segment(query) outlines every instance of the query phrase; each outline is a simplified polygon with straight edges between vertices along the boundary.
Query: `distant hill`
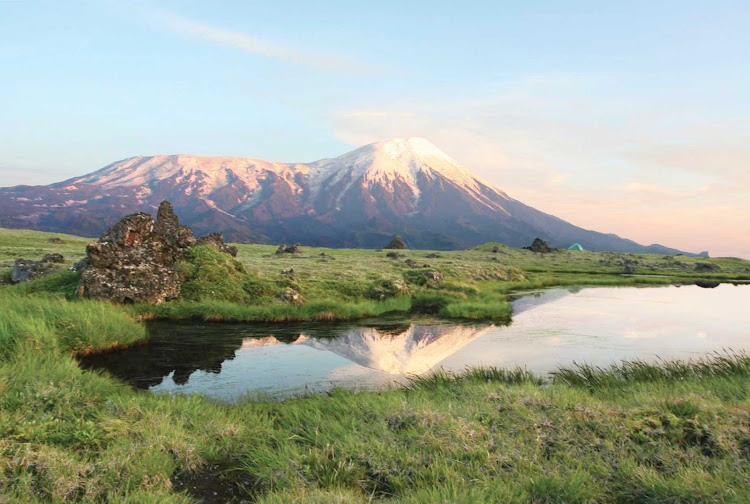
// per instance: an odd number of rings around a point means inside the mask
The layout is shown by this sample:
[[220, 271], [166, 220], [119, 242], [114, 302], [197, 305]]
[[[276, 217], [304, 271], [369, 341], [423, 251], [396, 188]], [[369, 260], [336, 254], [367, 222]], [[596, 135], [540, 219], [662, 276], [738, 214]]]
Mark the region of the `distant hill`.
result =
[[421, 137], [372, 143], [336, 158], [309, 163], [281, 163], [249, 158], [170, 155], [129, 158], [109, 165], [90, 174], [47, 186], [19, 186], [0, 189], [0, 227], [25, 228], [95, 237], [125, 214], [141, 211], [154, 213], [161, 200], [170, 199], [182, 221], [200, 234], [221, 229], [231, 242], [298, 243], [318, 246], [380, 248], [396, 234], [401, 235], [412, 249], [455, 249], [495, 241], [516, 247], [527, 246], [538, 236], [554, 247], [566, 247], [575, 242], [590, 250], [675, 254], [681, 251], [656, 244], [645, 246], [615, 235], [586, 230], [521, 203], [479, 177]]

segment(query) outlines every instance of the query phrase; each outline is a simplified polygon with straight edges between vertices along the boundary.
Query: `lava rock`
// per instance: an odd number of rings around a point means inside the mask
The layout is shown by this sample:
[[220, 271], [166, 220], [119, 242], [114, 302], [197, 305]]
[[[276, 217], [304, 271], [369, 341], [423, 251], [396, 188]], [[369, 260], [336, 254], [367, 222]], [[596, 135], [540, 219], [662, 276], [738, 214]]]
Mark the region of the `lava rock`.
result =
[[404, 280], [399, 279], [395, 280], [380, 280], [374, 283], [367, 291], [367, 297], [371, 299], [382, 300], [399, 296], [410, 294], [410, 289], [408, 284]]
[[238, 251], [237, 247], [225, 244], [223, 237], [223, 233], [219, 232], [214, 232], [203, 237], [197, 238], [197, 245], [208, 245], [213, 247], [220, 251], [233, 257], [237, 256]]
[[278, 255], [291, 254], [301, 254], [300, 244], [297, 243], [291, 246], [287, 246], [286, 244], [280, 244], [275, 253]]
[[701, 262], [695, 264], [695, 270], [698, 272], [716, 272], [721, 271], [721, 267], [715, 264], [711, 263], [699, 263]]
[[286, 289], [279, 293], [277, 297], [284, 302], [292, 304], [301, 305], [305, 303], [304, 297], [296, 290], [290, 287], [286, 288]]
[[397, 235], [383, 248], [386, 249], [408, 249], [408, 246], [401, 236]]
[[41, 261], [43, 262], [52, 263], [60, 263], [64, 262], [64, 257], [62, 254], [56, 253], [51, 253], [53, 254], [48, 254], [44, 255]]
[[55, 264], [63, 262], [65, 258], [60, 254], [47, 254], [40, 260], [19, 259], [15, 260], [11, 273], [11, 283], [21, 283], [28, 282], [52, 272], [55, 270]]
[[553, 249], [549, 247], [547, 243], [543, 239], [536, 237], [530, 247], [525, 247], [525, 249], [540, 253], [548, 253], [553, 251]]
[[[132, 214], [122, 218], [118, 223], [103, 233], [99, 241], [88, 245], [86, 258], [75, 265], [74, 269], [82, 271], [77, 290], [79, 297], [108, 300], [119, 303], [130, 303], [143, 302], [157, 304], [180, 295], [182, 280], [176, 269], [177, 262], [182, 259], [185, 250], [199, 243], [188, 226], [181, 226], [171, 204], [163, 200], [158, 210], [156, 222], [149, 214], [141, 213]], [[223, 240], [218, 233], [203, 239], [202, 243], [214, 246], [222, 252]]]
[[426, 280], [426, 286], [430, 288], [437, 288], [443, 283], [444, 279], [444, 274], [437, 270], [432, 269], [422, 272]]

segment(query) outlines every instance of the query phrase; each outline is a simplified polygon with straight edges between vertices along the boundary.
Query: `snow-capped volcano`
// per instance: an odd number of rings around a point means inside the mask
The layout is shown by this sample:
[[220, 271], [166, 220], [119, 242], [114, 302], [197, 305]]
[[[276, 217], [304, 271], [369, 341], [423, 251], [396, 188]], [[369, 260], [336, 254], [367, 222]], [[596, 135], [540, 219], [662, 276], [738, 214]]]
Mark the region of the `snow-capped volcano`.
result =
[[20, 186], [0, 189], [0, 227], [23, 228], [96, 236], [124, 215], [138, 211], [154, 212], [161, 200], [170, 199], [182, 221], [201, 233], [220, 229], [233, 241], [289, 242], [336, 247], [380, 247], [394, 234], [401, 234], [412, 248], [451, 249], [495, 240], [514, 246], [527, 246], [537, 235], [557, 247], [576, 242], [592, 250], [679, 252], [659, 246], [645, 247], [613, 235], [584, 230], [519, 202], [475, 174], [423, 138], [395, 138], [361, 147], [339, 157], [307, 163], [284, 163], [251, 158], [180, 155], [139, 156], [118, 161], [92, 173], [48, 186]]
[[324, 182], [333, 183], [347, 176], [353, 182], [360, 180], [369, 186], [382, 185], [392, 187], [395, 181], [405, 183], [417, 196], [419, 192], [419, 176], [431, 178], [442, 177], [450, 180], [468, 190], [476, 191], [480, 185], [490, 185], [480, 179], [466, 168], [425, 139], [413, 137], [411, 138], [396, 138], [381, 142], [367, 145], [339, 157], [310, 163], [310, 183], [312, 188], [318, 188]]

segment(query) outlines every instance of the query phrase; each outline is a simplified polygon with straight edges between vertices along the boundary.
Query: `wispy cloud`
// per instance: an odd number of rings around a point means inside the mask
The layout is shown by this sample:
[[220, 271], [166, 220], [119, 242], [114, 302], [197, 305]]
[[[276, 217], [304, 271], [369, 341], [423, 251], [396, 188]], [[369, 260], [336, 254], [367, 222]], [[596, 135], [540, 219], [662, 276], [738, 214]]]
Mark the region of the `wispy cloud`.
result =
[[712, 176], [738, 185], [738, 189], [747, 190], [750, 185], [750, 148], [746, 147], [748, 138], [739, 138], [734, 141], [734, 145], [724, 145], [720, 146], [700, 143], [695, 143], [676, 145], [649, 145], [638, 151], [628, 154], [632, 160], [641, 164], [657, 167], [664, 167]]
[[171, 11], [151, 8], [141, 8], [140, 14], [152, 27], [174, 33], [187, 38], [238, 50], [251, 55], [259, 56], [295, 65], [326, 71], [342, 71], [362, 73], [372, 73], [382, 71], [380, 67], [354, 60], [343, 55], [321, 51], [309, 51], [266, 40], [251, 34], [205, 23], [184, 17]]

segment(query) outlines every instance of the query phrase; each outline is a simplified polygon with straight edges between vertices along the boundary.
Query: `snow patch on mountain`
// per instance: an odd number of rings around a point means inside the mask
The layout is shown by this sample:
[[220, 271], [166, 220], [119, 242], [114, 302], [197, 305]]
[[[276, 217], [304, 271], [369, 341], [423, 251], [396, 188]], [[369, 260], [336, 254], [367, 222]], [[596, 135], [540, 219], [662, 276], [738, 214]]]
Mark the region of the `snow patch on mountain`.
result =
[[96, 185], [104, 190], [125, 187], [149, 187], [168, 179], [177, 184], [186, 184], [185, 194], [190, 194], [195, 191], [204, 196], [231, 183], [236, 177], [252, 190], [260, 188], [259, 180], [265, 171], [287, 178], [297, 171], [307, 172], [304, 166], [292, 168], [288, 164], [249, 158], [184, 155], [159, 155], [157, 156], [140, 156], [118, 161], [88, 175], [67, 181], [63, 185], [87, 184]]

